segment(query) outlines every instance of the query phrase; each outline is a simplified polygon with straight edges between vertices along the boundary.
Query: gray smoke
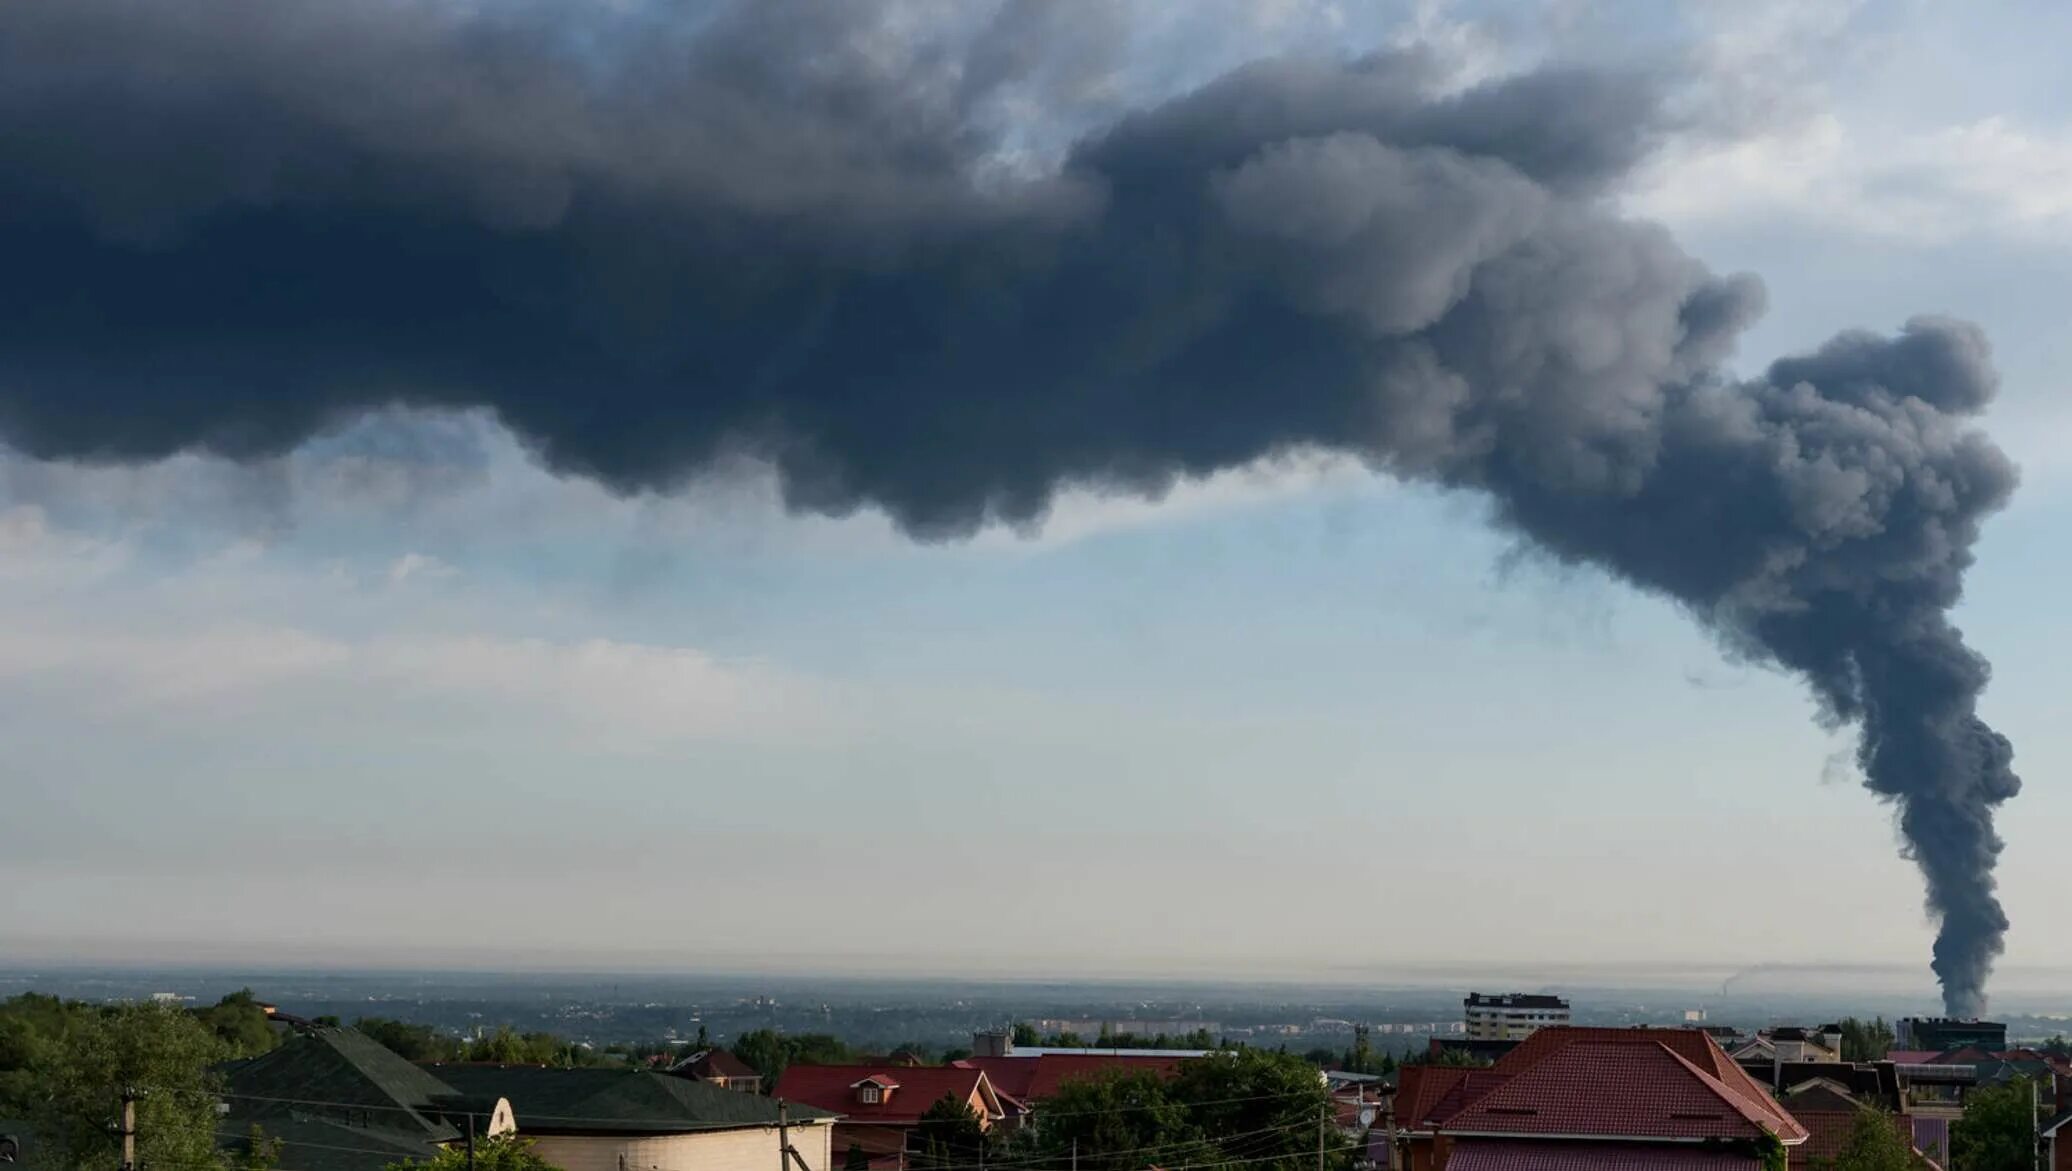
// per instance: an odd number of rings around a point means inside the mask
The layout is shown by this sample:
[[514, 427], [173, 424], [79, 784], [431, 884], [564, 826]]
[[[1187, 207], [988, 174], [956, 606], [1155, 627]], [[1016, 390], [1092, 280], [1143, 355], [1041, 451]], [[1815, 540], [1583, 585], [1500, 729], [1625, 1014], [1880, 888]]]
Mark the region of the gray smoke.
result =
[[[1501, 523], [1550, 553], [1674, 599], [1735, 652], [1807, 680], [1827, 719], [1858, 729], [1867, 785], [1892, 802], [1940, 927], [1933, 963], [1953, 1014], [1976, 1012], [2007, 924], [1994, 894], [1994, 808], [2017, 791], [2008, 743], [1975, 714], [1988, 669], [1948, 621], [1983, 518], [2009, 498], [2015, 470], [1969, 423], [1995, 386], [1978, 330], [1926, 316], [1889, 335], [1853, 333], [1738, 382], [1721, 365], [1763, 298], [1755, 279], [1712, 275], [1658, 228], [1618, 217], [1608, 195], [1669, 129], [1650, 77], [1552, 68], [1445, 96], [1415, 52], [1343, 62], [1263, 60], [1153, 107], [1101, 115], [1117, 88], [1085, 50], [1114, 38], [1021, 2], [942, 34], [890, 5], [551, 6], [312, 0], [9, 0], [0, 21], [0, 436], [41, 459], [142, 460], [193, 448], [250, 458], [284, 451], [338, 420], [391, 404], [490, 407], [552, 466], [629, 491], [677, 486], [715, 457], [748, 450], [775, 464], [791, 507], [833, 513], [878, 506], [917, 538], [958, 537], [987, 522], [1037, 523], [1062, 483], [1157, 494], [1176, 481], [1300, 448], [1353, 452], [1379, 471], [1486, 494]], [[1044, 154], [1017, 111], [1055, 105], [1095, 120], [1067, 149]]]

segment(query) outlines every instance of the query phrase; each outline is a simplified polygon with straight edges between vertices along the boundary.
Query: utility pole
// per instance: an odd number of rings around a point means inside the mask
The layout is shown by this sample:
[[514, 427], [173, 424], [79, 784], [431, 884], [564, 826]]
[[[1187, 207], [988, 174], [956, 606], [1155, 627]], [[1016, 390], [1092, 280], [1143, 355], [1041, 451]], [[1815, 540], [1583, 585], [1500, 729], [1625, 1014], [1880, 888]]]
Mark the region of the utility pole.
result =
[[791, 1171], [792, 1166], [796, 1165], [797, 1171], [812, 1171], [802, 1156], [790, 1143], [788, 1135], [788, 1111], [785, 1103], [781, 1098], [778, 1102], [778, 1130], [780, 1141], [780, 1162], [779, 1171]]
[[121, 1140], [121, 1171], [136, 1171], [136, 1103], [143, 1095], [133, 1087], [125, 1086], [120, 1095], [120, 1121], [118, 1133]]
[[1078, 1171], [1078, 1164], [1077, 1153], [1078, 1141], [1076, 1136], [1074, 1136], [1071, 1145], [1071, 1171]]
[[1317, 1171], [1325, 1171], [1326, 1153], [1326, 1135], [1330, 1113], [1329, 1102], [1320, 1105], [1317, 1151]]
[[475, 1171], [476, 1159], [475, 1139], [476, 1125], [476, 1120], [474, 1112], [469, 1112], [467, 1116], [466, 1152], [467, 1167], [468, 1171]]

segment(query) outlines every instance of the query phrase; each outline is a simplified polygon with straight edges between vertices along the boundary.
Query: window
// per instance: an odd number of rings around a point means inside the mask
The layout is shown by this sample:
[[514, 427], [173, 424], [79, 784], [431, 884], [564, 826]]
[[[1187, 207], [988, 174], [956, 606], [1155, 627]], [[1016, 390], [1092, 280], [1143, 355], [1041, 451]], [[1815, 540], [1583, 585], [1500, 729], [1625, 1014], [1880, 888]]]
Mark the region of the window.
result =
[[859, 1100], [866, 1104], [875, 1104], [881, 1101], [881, 1088], [874, 1084], [866, 1084], [859, 1088]]

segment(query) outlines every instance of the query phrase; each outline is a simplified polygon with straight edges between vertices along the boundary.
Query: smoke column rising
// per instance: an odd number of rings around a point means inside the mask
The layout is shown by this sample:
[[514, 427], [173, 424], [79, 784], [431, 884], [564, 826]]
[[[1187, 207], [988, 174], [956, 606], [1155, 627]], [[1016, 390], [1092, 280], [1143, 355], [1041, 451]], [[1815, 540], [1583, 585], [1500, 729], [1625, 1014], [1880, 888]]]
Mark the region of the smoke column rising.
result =
[[1804, 678], [1828, 721], [1857, 730], [1866, 785], [1891, 803], [1938, 925], [1933, 964], [1952, 1014], [1977, 1013], [2007, 925], [1994, 892], [1995, 808], [2018, 790], [2009, 744], [1976, 715], [1989, 668], [1949, 622], [1981, 523], [2014, 489], [2011, 463], [1969, 423], [1995, 390], [1984, 338], [1969, 324], [1922, 316], [1893, 334], [1853, 333], [1739, 381], [1722, 364], [1763, 301], [1758, 281], [1711, 274], [1657, 227], [1620, 218], [1610, 200], [1625, 175], [1672, 129], [1647, 76], [1550, 68], [1447, 95], [1415, 51], [1338, 61], [1261, 60], [1156, 106], [1102, 115], [1055, 159], [1010, 149], [1014, 110], [1068, 105], [1091, 87], [1083, 58], [1102, 30], [1020, 1], [943, 33], [895, 5], [457, 5], [423, 2], [11, 0], [0, 16], [0, 436], [38, 459], [147, 460], [190, 448], [259, 458], [376, 406], [489, 406], [553, 467], [628, 491], [673, 489], [719, 456], [750, 451], [777, 467], [790, 507], [836, 514], [877, 506], [918, 539], [956, 538], [987, 522], [1039, 523], [1060, 484], [1157, 495], [1176, 481], [1297, 449], [1352, 452], [1382, 473], [1482, 494], [1498, 522], [1548, 553], [1674, 600], [1737, 655]]

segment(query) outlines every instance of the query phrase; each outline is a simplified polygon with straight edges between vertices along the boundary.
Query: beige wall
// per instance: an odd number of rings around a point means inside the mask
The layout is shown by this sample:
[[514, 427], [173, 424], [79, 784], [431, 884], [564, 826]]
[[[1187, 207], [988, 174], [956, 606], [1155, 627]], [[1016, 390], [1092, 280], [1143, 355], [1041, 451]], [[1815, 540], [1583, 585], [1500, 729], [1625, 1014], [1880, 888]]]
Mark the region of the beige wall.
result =
[[[778, 1131], [772, 1128], [716, 1131], [666, 1136], [534, 1136], [536, 1153], [548, 1163], [565, 1171], [779, 1171]], [[817, 1124], [790, 1127], [791, 1141], [811, 1171], [830, 1171], [831, 1125]]]

